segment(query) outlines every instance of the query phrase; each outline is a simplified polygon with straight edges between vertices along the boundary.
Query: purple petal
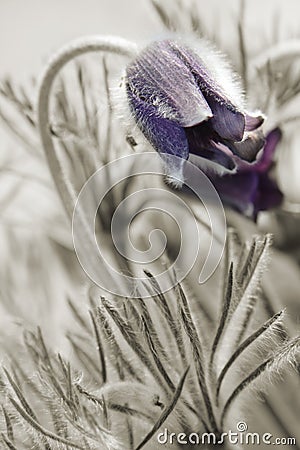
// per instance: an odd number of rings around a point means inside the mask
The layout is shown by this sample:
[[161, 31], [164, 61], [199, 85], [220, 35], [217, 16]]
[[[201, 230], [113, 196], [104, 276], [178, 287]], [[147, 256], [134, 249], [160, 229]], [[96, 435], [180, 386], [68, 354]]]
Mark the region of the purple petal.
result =
[[204, 148], [199, 149], [197, 153], [190, 153], [189, 160], [193, 163], [198, 166], [207, 173], [217, 173], [221, 177], [224, 173], [233, 172], [236, 168], [236, 164], [234, 160], [229, 155], [225, 153], [219, 148], [217, 143], [215, 146], [213, 142], [210, 147]]
[[[236, 168], [236, 164], [232, 158], [228, 155], [220, 150], [218, 147], [213, 145], [209, 148], [201, 149], [195, 154], [195, 158], [190, 157], [191, 161], [200, 167], [201, 167], [201, 162], [197, 159], [198, 157], [203, 158], [207, 160], [211, 163], [213, 163], [223, 167], [229, 171], [233, 172]], [[209, 172], [209, 167], [204, 161], [202, 168]]]
[[262, 115], [246, 114], [245, 115], [245, 131], [253, 131], [260, 127], [262, 125], [264, 121], [264, 117]]
[[270, 167], [272, 163], [274, 154], [277, 146], [280, 141], [282, 136], [282, 131], [278, 128], [274, 128], [266, 137], [266, 141], [264, 149], [261, 157], [258, 161], [252, 168], [258, 172], [266, 172]]
[[[263, 135], [262, 131], [258, 131], [249, 133], [247, 137], [243, 141], [239, 142], [235, 142], [233, 143], [229, 141], [225, 143], [227, 144], [231, 151], [240, 158], [247, 162], [251, 162], [255, 161], [257, 154], [261, 150], [265, 143], [265, 139]], [[251, 170], [251, 166], [255, 171], [254, 167], [257, 167], [257, 165], [243, 167], [243, 163], [241, 161], [240, 165], [240, 169], [246, 171]]]
[[190, 49], [175, 42], [170, 42], [170, 45], [179, 58], [184, 62], [194, 77], [213, 113], [213, 118], [210, 120], [214, 129], [222, 138], [235, 141], [239, 141], [243, 139], [245, 127], [245, 119], [243, 114], [239, 111], [237, 109], [228, 98], [222, 87], [216, 82], [211, 73], [207, 68], [202, 59]]
[[213, 177], [212, 181], [218, 192], [222, 200], [236, 209], [244, 213], [249, 213], [254, 209], [253, 202], [254, 198], [255, 198], [259, 180], [258, 176], [254, 173], [238, 173], [231, 175], [225, 175], [222, 177]]
[[221, 143], [217, 143], [211, 140], [215, 135], [214, 131], [211, 128], [210, 121], [206, 121], [194, 127], [185, 128], [185, 133], [187, 137], [189, 149], [190, 153], [220, 165], [231, 171], [236, 168], [236, 164], [229, 149], [222, 144]]
[[189, 153], [188, 142], [183, 128], [174, 122], [163, 118], [159, 115], [156, 108], [143, 101], [132, 92], [129, 86], [127, 86], [127, 94], [130, 106], [139, 127], [145, 136], [156, 150], [160, 153], [174, 155], [187, 160]]
[[205, 64], [202, 58], [191, 49], [181, 44], [179, 44], [175, 41], [169, 41], [169, 44], [173, 51], [182, 61], [188, 68], [190, 73], [192, 74], [195, 79], [205, 98], [213, 96], [217, 101], [229, 103], [233, 106], [231, 102], [229, 101], [225, 92], [221, 86], [217, 83], [212, 74]]
[[255, 210], [256, 212], [261, 211], [268, 210], [276, 207], [280, 205], [283, 199], [283, 195], [278, 188], [276, 183], [266, 175], [259, 175], [259, 187], [256, 194], [254, 201]]
[[221, 138], [232, 141], [240, 141], [243, 139], [245, 127], [245, 119], [243, 114], [237, 110], [232, 108], [225, 103], [221, 103], [217, 101], [212, 97], [205, 97], [213, 113], [213, 116], [210, 120], [211, 125]]
[[132, 91], [139, 97], [147, 103], [155, 107], [159, 112], [161, 116], [167, 118], [176, 122], [180, 125], [186, 127], [195, 125], [212, 116], [212, 113], [193, 76], [188, 68], [174, 52], [169, 41], [157, 41], [146, 48], [127, 68], [127, 81]]

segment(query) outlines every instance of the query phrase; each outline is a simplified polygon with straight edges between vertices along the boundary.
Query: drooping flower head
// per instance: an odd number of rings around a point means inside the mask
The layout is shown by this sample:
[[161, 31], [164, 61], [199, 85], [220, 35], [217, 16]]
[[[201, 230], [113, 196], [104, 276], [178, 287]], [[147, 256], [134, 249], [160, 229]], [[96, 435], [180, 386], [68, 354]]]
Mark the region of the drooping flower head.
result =
[[[165, 161], [167, 175], [177, 179], [179, 186], [183, 180], [183, 170], [184, 160], [190, 158], [203, 169], [221, 174], [235, 172], [239, 159], [252, 163], [265, 142], [260, 128], [264, 120], [261, 114], [250, 114], [245, 111], [242, 92], [233, 75], [221, 56], [212, 53], [204, 46], [200, 55], [187, 46], [174, 40], [155, 41], [144, 50], [126, 68], [126, 89], [128, 102], [133, 115], [140, 129], [151, 144], [160, 154]], [[168, 155], [174, 155], [180, 158], [176, 163], [168, 159]]]

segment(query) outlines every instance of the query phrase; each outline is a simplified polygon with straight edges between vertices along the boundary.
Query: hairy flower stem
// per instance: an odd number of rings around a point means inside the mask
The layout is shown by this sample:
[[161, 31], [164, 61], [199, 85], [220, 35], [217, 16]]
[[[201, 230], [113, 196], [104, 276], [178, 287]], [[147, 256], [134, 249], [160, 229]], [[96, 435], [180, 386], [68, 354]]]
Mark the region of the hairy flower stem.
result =
[[68, 62], [77, 57], [86, 53], [93, 52], [107, 52], [116, 54], [121, 56], [134, 57], [137, 51], [136, 45], [128, 41], [118, 38], [110, 37], [92, 36], [73, 41], [59, 51], [50, 61], [42, 77], [39, 89], [37, 111], [39, 132], [51, 173], [68, 215], [71, 218], [72, 217], [76, 196], [73, 188], [70, 182], [66, 179], [54, 146], [50, 129], [50, 122], [49, 118], [50, 112], [50, 96], [53, 83], [58, 73]]
[[[44, 149], [51, 174], [68, 216], [71, 221], [77, 198], [76, 192], [71, 182], [66, 176], [59, 160], [52, 138], [50, 126], [50, 96], [53, 84], [56, 77], [60, 70], [70, 61], [76, 57], [91, 52], [107, 52], [131, 58], [135, 56], [137, 51], [136, 45], [128, 41], [118, 38], [110, 37], [93, 36], [79, 39], [69, 44], [56, 54], [49, 63], [43, 75], [40, 83], [37, 108], [38, 124], [41, 140]], [[86, 251], [93, 260], [94, 267], [99, 267], [99, 256], [95, 254], [95, 239], [90, 230], [85, 218], [83, 211], [80, 211], [79, 219], [80, 233]], [[112, 274], [105, 270], [105, 264], [103, 264], [103, 268], [109, 278], [113, 280]]]

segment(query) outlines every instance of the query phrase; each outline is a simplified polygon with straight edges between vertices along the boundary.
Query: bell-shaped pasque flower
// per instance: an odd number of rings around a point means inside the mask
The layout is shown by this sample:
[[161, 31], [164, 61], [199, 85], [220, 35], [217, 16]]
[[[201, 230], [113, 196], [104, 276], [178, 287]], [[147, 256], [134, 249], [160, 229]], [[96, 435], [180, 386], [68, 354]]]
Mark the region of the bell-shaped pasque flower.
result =
[[[174, 184], [181, 185], [183, 181], [183, 171], [184, 161], [189, 158], [196, 164], [208, 173], [215, 172], [219, 174], [234, 173], [239, 159], [251, 162], [255, 161], [258, 151], [263, 147], [264, 141], [262, 133], [259, 129], [265, 119], [260, 113], [250, 114], [244, 109], [243, 96], [238, 82], [223, 58], [205, 45], [200, 49], [201, 55], [187, 46], [174, 40], [163, 40], [154, 42], [143, 50], [126, 68], [126, 88], [127, 98], [131, 111], [138, 126], [148, 140], [159, 153], [165, 162], [166, 175], [174, 179]], [[180, 158], [172, 158], [168, 155], [174, 155]]]
[[252, 164], [239, 161], [237, 172], [231, 176], [227, 174], [222, 177], [213, 175], [209, 175], [223, 202], [244, 214], [256, 220], [258, 212], [271, 209], [279, 206], [283, 200], [283, 196], [276, 183], [270, 176], [273, 168], [273, 157], [277, 146], [281, 138], [281, 132], [279, 128], [275, 128], [267, 135], [265, 145], [261, 156], [258, 161]]

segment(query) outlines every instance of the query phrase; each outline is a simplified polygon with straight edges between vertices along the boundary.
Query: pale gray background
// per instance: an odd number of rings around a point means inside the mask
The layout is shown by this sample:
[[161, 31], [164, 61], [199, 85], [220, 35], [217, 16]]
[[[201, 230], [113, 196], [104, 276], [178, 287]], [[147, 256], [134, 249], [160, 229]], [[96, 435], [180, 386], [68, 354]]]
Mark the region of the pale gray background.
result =
[[[48, 57], [63, 44], [76, 37], [89, 34], [116, 34], [129, 38], [140, 40], [153, 38], [162, 32], [162, 28], [147, 0], [0, 0], [0, 79], [5, 75], [11, 74], [17, 81], [24, 81], [32, 75], [37, 75]], [[257, 34], [257, 29], [268, 34], [267, 28], [272, 21], [270, 17], [280, 5], [281, 32], [294, 37], [300, 30], [299, 20], [300, 0], [247, 0], [247, 17], [251, 38], [255, 41]], [[213, 23], [216, 16], [220, 14], [218, 21], [224, 29], [224, 39], [232, 34], [232, 28], [227, 19], [238, 11], [238, 0], [195, 0], [203, 16], [207, 17], [208, 24]]]

